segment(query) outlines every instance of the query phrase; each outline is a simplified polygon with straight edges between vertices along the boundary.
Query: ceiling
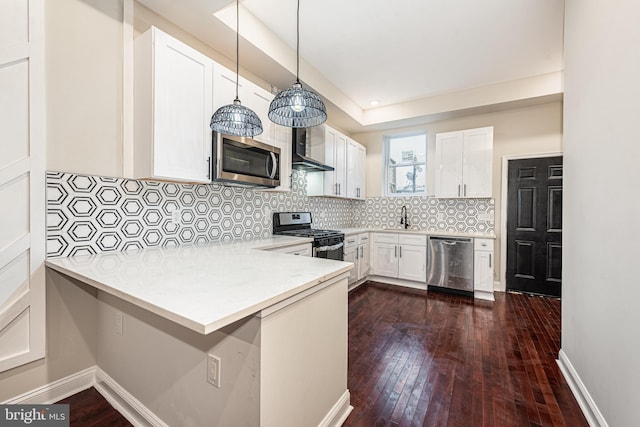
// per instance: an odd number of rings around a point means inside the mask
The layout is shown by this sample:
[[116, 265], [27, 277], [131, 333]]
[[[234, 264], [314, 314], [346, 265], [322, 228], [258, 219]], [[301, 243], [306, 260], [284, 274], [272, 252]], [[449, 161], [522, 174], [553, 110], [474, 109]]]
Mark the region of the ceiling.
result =
[[[321, 94], [327, 102], [330, 116], [350, 131], [405, 125], [437, 119], [447, 113], [495, 108], [513, 103], [539, 102], [562, 93], [563, 0], [405, 0], [393, 2], [386, 0], [301, 0], [300, 19], [301, 80]], [[241, 5], [241, 61], [243, 68], [280, 89], [292, 84], [295, 72], [296, 0], [242, 0]], [[235, 2], [227, 0], [137, 0], [142, 4], [168, 19], [230, 58], [234, 59]], [[380, 103], [375, 107], [370, 104], [374, 99]]]

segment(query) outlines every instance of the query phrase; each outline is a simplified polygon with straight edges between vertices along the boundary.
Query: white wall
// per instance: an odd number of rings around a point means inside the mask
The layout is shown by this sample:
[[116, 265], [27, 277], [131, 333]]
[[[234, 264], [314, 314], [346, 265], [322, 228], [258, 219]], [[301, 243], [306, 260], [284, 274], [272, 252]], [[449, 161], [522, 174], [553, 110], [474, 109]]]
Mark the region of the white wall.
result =
[[11, 370], [0, 373], [0, 402], [12, 398], [83, 370], [96, 365], [97, 334], [98, 326], [96, 313], [98, 308], [95, 289], [48, 269], [46, 277], [46, 298], [47, 302], [46, 323], [46, 358]]
[[637, 226], [640, 209], [638, 194], [638, 177], [640, 153], [640, 80], [640, 57], [637, 53], [640, 45], [640, 3], [634, 0], [607, 2], [595, 0], [567, 0], [565, 20], [565, 88], [564, 137], [565, 166], [564, 191], [564, 240], [562, 320], [562, 350], [566, 355], [610, 426], [630, 426], [638, 424], [638, 412], [640, 373], [640, 342], [637, 328], [640, 323], [640, 292], [638, 267], [640, 232]]
[[57, 0], [53, 2], [45, 1], [45, 27], [47, 114], [47, 170], [85, 173], [108, 176], [122, 176], [122, 1], [84, 0]]
[[[495, 201], [495, 224], [497, 237], [495, 250], [496, 262], [495, 276], [497, 281], [499, 272], [501, 235], [500, 231], [501, 187], [501, 167], [502, 157], [506, 155], [562, 152], [562, 101], [495, 112], [468, 116], [435, 122], [416, 127], [357, 134], [351, 136], [367, 147], [367, 168], [366, 197], [380, 197], [382, 192], [382, 140], [385, 135], [406, 132], [419, 129], [427, 130], [429, 141], [429, 155], [433, 158], [436, 133], [488, 126], [494, 126], [493, 179], [493, 194]], [[429, 163], [429, 192], [433, 191], [433, 168]]]

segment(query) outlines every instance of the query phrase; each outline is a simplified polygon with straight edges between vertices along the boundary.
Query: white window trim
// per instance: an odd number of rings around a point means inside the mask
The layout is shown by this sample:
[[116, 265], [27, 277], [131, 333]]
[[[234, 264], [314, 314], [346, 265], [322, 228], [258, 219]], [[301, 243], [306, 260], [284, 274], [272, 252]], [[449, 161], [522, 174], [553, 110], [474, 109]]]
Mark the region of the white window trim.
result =
[[[383, 136], [383, 150], [382, 169], [383, 189], [382, 193], [383, 197], [423, 197], [428, 195], [427, 181], [428, 172], [427, 168], [428, 164], [428, 132], [425, 128], [425, 130], [414, 131], [405, 133], [391, 134]], [[424, 134], [425, 138], [425, 162], [410, 162], [397, 164], [396, 167], [405, 166], [424, 165], [425, 171], [424, 186], [426, 191], [417, 193], [389, 193], [389, 141], [392, 139], [415, 136]]]

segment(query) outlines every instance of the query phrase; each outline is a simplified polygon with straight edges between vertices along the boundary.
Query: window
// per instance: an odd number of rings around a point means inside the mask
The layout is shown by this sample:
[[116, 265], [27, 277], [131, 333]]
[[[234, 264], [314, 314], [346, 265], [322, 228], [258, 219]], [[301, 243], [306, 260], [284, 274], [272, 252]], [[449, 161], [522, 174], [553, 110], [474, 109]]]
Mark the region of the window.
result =
[[427, 136], [426, 132], [416, 134], [392, 136], [385, 137], [384, 142], [385, 163], [384, 164], [384, 182], [385, 192], [387, 196], [399, 196], [426, 195], [426, 168]]

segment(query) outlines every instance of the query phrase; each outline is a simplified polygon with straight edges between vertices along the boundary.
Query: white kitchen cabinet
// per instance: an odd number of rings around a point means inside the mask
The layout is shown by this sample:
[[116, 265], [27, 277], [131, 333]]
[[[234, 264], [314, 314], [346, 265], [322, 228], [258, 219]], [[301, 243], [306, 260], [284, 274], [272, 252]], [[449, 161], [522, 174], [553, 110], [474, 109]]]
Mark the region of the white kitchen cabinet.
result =
[[420, 234], [413, 235], [409, 234], [379, 233], [373, 233], [372, 238], [371, 251], [372, 249], [371, 264], [372, 274], [387, 277], [426, 283], [427, 241], [426, 235]]
[[334, 168], [334, 171], [313, 173], [307, 173], [307, 196], [318, 196], [361, 199], [365, 198], [364, 184], [366, 148], [360, 144], [327, 125], [322, 125], [312, 128], [308, 135], [308, 153], [310, 157]]
[[268, 91], [250, 82], [245, 80], [245, 85], [246, 89], [245, 94], [246, 98], [240, 98], [244, 105], [254, 111], [262, 121], [263, 132], [259, 135], [255, 135], [254, 139], [272, 145], [276, 145], [275, 125], [268, 117], [269, 106], [274, 96]]
[[311, 243], [306, 243], [304, 244], [299, 244], [287, 246], [280, 247], [269, 249], [270, 251], [275, 252], [279, 252], [294, 255], [303, 256], [307, 256], [312, 257], [312, 247]]
[[370, 262], [369, 233], [363, 233], [350, 235], [345, 237], [344, 257], [345, 261], [354, 263], [354, 268], [350, 271], [349, 282], [350, 286], [359, 282], [367, 278], [370, 272]]
[[370, 258], [370, 254], [369, 233], [362, 233], [358, 235], [359, 262], [358, 265], [358, 280], [366, 279], [370, 273], [370, 265], [371, 267]]
[[493, 144], [493, 126], [475, 129], [436, 134], [436, 165], [435, 196], [441, 198], [480, 198], [492, 196], [492, 166]]
[[493, 240], [489, 239], [474, 239], [474, 297], [494, 301], [493, 288]]
[[402, 279], [422, 282], [426, 282], [426, 272], [427, 250], [426, 246], [403, 245], [399, 245], [398, 272], [398, 278]]
[[210, 183], [211, 141], [210, 119], [213, 111], [212, 84], [213, 63], [211, 59], [154, 27], [147, 31], [135, 40], [134, 107], [135, 118], [134, 127], [134, 177], [186, 182]]
[[344, 261], [354, 263], [354, 268], [350, 270], [349, 275], [348, 282], [349, 286], [350, 286], [358, 281], [358, 272], [359, 250], [357, 241], [358, 241], [357, 235], [351, 235], [345, 236], [344, 247]]
[[280, 179], [281, 185], [273, 189], [269, 189], [264, 191], [271, 191], [290, 192], [292, 188], [292, 167], [291, 163], [292, 151], [292, 135], [291, 128], [286, 127], [271, 123], [275, 136], [274, 145], [280, 149]]
[[365, 199], [365, 190], [364, 186], [365, 180], [365, 168], [366, 148], [352, 139], [347, 139], [346, 166], [346, 184], [347, 188], [346, 195], [348, 198], [359, 199]]

